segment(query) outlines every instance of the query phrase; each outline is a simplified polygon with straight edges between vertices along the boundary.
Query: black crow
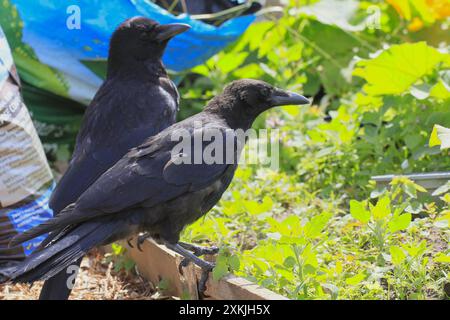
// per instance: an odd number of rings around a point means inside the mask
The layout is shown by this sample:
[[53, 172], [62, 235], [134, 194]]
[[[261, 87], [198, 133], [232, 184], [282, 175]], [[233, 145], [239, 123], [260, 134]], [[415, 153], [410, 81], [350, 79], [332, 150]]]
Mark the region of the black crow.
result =
[[[144, 139], [161, 131], [175, 122], [179, 103], [179, 95], [176, 87], [169, 78], [161, 60], [168, 41], [173, 37], [189, 29], [188, 25], [179, 23], [162, 25], [152, 20], [142, 17], [135, 17], [125, 21], [113, 33], [110, 42], [106, 79], [87, 108], [68, 170], [59, 182], [50, 199], [50, 206], [56, 215], [68, 205], [76, 201], [81, 194], [102, 174], [115, 163], [131, 148], [139, 145]], [[68, 277], [72, 275], [65, 270], [45, 283], [40, 298], [45, 299], [67, 299], [71, 291], [66, 284]], [[46, 239], [43, 245], [50, 241], [55, 234], [55, 232]]]
[[[265, 110], [275, 106], [310, 103], [307, 99], [300, 95], [278, 89], [264, 82], [256, 80], [237, 80], [228, 85], [221, 94], [212, 99], [202, 112], [169, 127], [158, 134], [145, 140], [143, 144], [132, 149], [113, 166], [100, 177], [72, 204], [68, 206], [56, 217], [12, 239], [12, 244], [21, 243], [44, 233], [55, 230], [61, 230], [47, 246], [34, 253], [18, 266], [9, 277], [14, 282], [30, 282], [51, 277], [83, 255], [94, 246], [107, 244], [143, 232], [203, 268], [206, 275], [214, 265], [201, 259], [191, 252], [196, 247], [179, 242], [179, 235], [183, 228], [208, 212], [218, 201], [231, 182], [237, 166], [237, 160], [245, 142], [238, 134], [250, 128], [256, 117]], [[204, 155], [207, 148], [219, 141], [223, 142], [215, 150], [214, 155], [222, 154], [222, 159], [207, 163], [207, 158], [195, 159], [197, 152]], [[188, 146], [193, 146], [194, 150], [189, 150]]]

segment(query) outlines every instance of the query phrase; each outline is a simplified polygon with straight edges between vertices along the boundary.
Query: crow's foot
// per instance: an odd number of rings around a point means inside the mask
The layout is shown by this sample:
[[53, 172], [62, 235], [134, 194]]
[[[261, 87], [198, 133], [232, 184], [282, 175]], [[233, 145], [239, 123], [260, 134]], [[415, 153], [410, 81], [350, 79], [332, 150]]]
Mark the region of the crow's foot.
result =
[[208, 279], [209, 274], [215, 266], [215, 264], [201, 259], [196, 255], [188, 250], [181, 244], [176, 244], [166, 243], [165, 245], [170, 249], [180, 254], [185, 258], [180, 264], [180, 273], [181, 271], [181, 267], [186, 265], [190, 262], [194, 263], [202, 269], [202, 275], [198, 285], [198, 290], [202, 295], [206, 289], [206, 283]]
[[177, 243], [185, 249], [190, 251], [194, 253], [194, 255], [198, 256], [207, 255], [213, 255], [218, 253], [220, 249], [216, 246], [207, 247], [181, 242]]
[[[178, 244], [185, 249], [191, 251], [195, 256], [212, 255], [216, 254], [219, 252], [219, 248], [216, 246], [206, 247], [192, 244], [188, 243], [180, 242]], [[191, 261], [189, 258], [185, 258], [180, 262], [179, 266], [179, 270], [181, 274], [182, 273], [182, 269], [183, 267], [187, 267], [188, 265]]]

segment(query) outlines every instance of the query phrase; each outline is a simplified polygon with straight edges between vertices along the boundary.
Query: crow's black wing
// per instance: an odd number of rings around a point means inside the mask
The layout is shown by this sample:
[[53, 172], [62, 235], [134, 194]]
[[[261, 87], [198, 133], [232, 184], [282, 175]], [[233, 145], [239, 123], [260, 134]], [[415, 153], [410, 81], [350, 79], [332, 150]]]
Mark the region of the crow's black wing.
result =
[[[109, 217], [113, 220], [116, 213], [125, 213], [141, 206], [150, 207], [156, 206], [186, 193], [198, 190], [220, 179], [223, 173], [231, 166], [236, 166], [236, 163], [196, 164], [178, 164], [176, 160], [179, 156], [171, 153], [179, 141], [172, 141], [173, 130], [167, 130], [151, 138], [151, 142], [147, 148], [143, 147], [133, 149], [106, 172], [82, 194], [76, 203], [63, 210], [60, 215], [25, 233], [20, 235], [15, 239], [15, 243], [25, 241], [47, 232], [101, 217]], [[216, 128], [203, 128], [196, 131], [191, 129], [189, 135], [192, 139], [198, 133], [208, 134], [213, 130], [217, 135], [217, 129], [225, 140], [231, 139], [238, 140], [233, 132], [222, 127]], [[242, 145], [238, 142], [226, 146], [232, 146], [235, 154], [239, 153]], [[211, 142], [203, 141], [201, 149], [204, 150]]]
[[56, 214], [69, 204], [76, 201], [81, 194], [102, 174], [115, 163], [131, 148], [141, 143], [147, 137], [154, 135], [172, 124], [175, 120], [177, 105], [177, 95], [173, 92], [168, 93], [166, 89], [158, 86], [151, 87], [147, 83], [134, 85], [123, 83], [119, 86], [113, 81], [107, 81], [102, 86], [86, 111], [83, 124], [77, 137], [77, 143], [68, 169], [58, 184], [52, 195], [50, 202], [50, 206]]
[[[236, 150], [240, 150], [242, 146], [236, 142], [237, 138], [233, 131], [221, 126], [196, 129], [191, 128], [187, 130], [179, 126], [174, 126], [176, 130], [166, 130], [149, 140], [145, 148], [138, 147], [132, 150], [113, 167], [98, 179], [80, 198], [76, 206], [84, 210], [93, 210], [100, 211], [106, 214], [122, 211], [144, 203], [146, 207], [151, 207], [170, 200], [188, 191], [196, 191], [217, 180], [229, 165], [235, 165], [237, 160], [230, 158], [229, 163], [214, 163], [208, 164], [204, 162], [196, 164], [192, 160], [187, 163], [180, 163], [180, 157], [193, 156], [185, 149], [180, 149], [179, 140], [174, 133], [183, 130], [193, 145], [195, 137], [202, 136], [221, 135], [224, 143], [232, 139], [234, 143], [227, 144], [231, 153], [237, 154]], [[200, 140], [200, 151], [203, 152], [213, 142]]]

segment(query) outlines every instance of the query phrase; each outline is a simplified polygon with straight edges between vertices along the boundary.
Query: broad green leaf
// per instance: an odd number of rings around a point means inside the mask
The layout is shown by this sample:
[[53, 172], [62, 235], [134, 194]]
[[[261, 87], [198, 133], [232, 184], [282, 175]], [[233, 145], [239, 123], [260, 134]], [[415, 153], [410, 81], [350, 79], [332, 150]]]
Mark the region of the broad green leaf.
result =
[[205, 65], [200, 65], [198, 66], [197, 66], [191, 70], [194, 74], [195, 73], [202, 75], [206, 77], [210, 74], [210, 72], [209, 68]]
[[374, 95], [401, 94], [407, 91], [415, 83], [424, 76], [429, 74], [442, 62], [446, 64], [450, 64], [450, 55], [441, 53], [436, 49], [427, 45], [424, 41], [416, 43], [407, 43], [399, 45], [393, 45], [375, 58], [370, 60], [362, 60], [356, 65], [359, 67], [354, 70], [353, 74], [365, 79], [367, 83], [363, 88], [368, 93]]
[[[348, 67], [350, 62], [355, 54], [352, 50], [356, 47], [360, 47], [360, 43], [349, 33], [335, 26], [323, 24], [318, 21], [310, 21], [303, 30], [300, 36], [302, 37], [301, 41], [305, 43], [305, 48], [311, 48], [316, 56], [321, 58], [320, 62], [321, 68], [315, 68], [314, 72], [320, 79], [328, 94], [341, 94], [350, 88], [350, 83], [343, 77], [342, 70]], [[360, 54], [365, 55], [366, 50], [361, 47]], [[334, 45], [339, 42], [339, 46]]]
[[252, 201], [244, 201], [244, 206], [250, 214], [255, 215], [261, 214], [261, 213], [270, 211], [271, 210], [273, 206], [273, 202], [271, 198], [266, 196], [267, 197], [264, 197], [262, 202]]
[[218, 61], [217, 60], [216, 67], [224, 74], [226, 74], [233, 71], [242, 65], [242, 64], [245, 60], [247, 58], [248, 54], [247, 52], [242, 52], [238, 53], [223, 54]]
[[269, 30], [274, 27], [275, 23], [271, 21], [265, 21], [261, 22], [255, 23], [249, 27], [233, 49], [232, 52], [240, 52], [245, 49], [248, 45], [250, 50], [254, 50], [258, 48]]
[[446, 263], [450, 263], [450, 257], [449, 255], [445, 255], [441, 253], [439, 253], [433, 260], [436, 262]]
[[317, 236], [321, 234], [322, 230], [324, 229], [332, 215], [329, 213], [323, 213], [319, 215], [312, 218], [305, 226], [305, 233], [306, 237], [311, 238], [317, 237]]
[[366, 209], [366, 205], [365, 202], [360, 202], [356, 200], [351, 200], [350, 203], [350, 214], [356, 219], [364, 223], [367, 223], [370, 219], [370, 212]]
[[431, 147], [439, 145], [441, 146], [441, 150], [445, 149], [450, 148], [450, 129], [443, 127], [439, 125], [434, 125], [433, 130], [430, 136], [429, 145]]
[[347, 278], [345, 282], [350, 285], [356, 285], [358, 284], [366, 278], [366, 276], [364, 272], [361, 272], [352, 277], [348, 278]]
[[289, 256], [284, 260], [283, 265], [287, 268], [293, 268], [297, 263], [294, 257], [290, 256]]
[[277, 26], [266, 32], [265, 33], [263, 38], [258, 44], [258, 56], [259, 58], [263, 57], [269, 53], [269, 52], [274, 50], [274, 48], [278, 47], [280, 43], [284, 41], [287, 30], [286, 28], [280, 25], [277, 25]]
[[217, 281], [224, 277], [224, 276], [228, 274], [228, 266], [225, 264], [217, 264], [214, 268], [212, 272], [213, 276], [213, 279]]
[[396, 246], [391, 246], [390, 249], [390, 251], [392, 262], [394, 265], [398, 265], [402, 263], [406, 258], [406, 254], [404, 252], [400, 247]]
[[232, 255], [231, 257], [230, 255], [229, 262], [228, 260], [231, 270], [235, 271], [239, 270], [240, 266], [240, 261], [238, 256], [236, 255]]
[[398, 231], [406, 229], [409, 225], [411, 221], [412, 217], [411, 213], [408, 213], [393, 217], [392, 219], [389, 223], [389, 229], [391, 233]]
[[216, 264], [212, 272], [213, 276], [213, 279], [217, 281], [229, 273], [228, 266], [228, 260], [229, 260], [227, 256], [220, 254], [219, 255], [216, 260]]
[[426, 251], [427, 245], [427, 244], [425, 240], [422, 240], [418, 245], [412, 244], [402, 244], [403, 249], [405, 249], [411, 257], [415, 257], [421, 254]]
[[371, 207], [371, 211], [372, 215], [375, 220], [380, 220], [391, 214], [391, 211], [390, 200], [388, 196], [383, 196], [385, 197], [380, 198], [377, 203], [376, 205]]
[[238, 78], [251, 78], [255, 79], [259, 78], [263, 76], [264, 72], [260, 67], [259, 65], [255, 63], [251, 63], [251, 64], [246, 65], [234, 71], [233, 74]]

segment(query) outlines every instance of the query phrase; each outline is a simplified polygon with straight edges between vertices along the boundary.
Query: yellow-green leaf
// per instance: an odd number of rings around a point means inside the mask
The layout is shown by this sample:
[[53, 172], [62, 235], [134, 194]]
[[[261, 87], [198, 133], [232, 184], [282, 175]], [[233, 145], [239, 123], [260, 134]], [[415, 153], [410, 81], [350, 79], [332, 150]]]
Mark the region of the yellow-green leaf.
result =
[[442, 61], [446, 64], [450, 64], [450, 55], [439, 52], [438, 50], [428, 45], [424, 42], [408, 43], [392, 46], [373, 59], [360, 61], [352, 74], [364, 78], [368, 83], [363, 87], [366, 92], [373, 95], [400, 94], [407, 92], [411, 85], [415, 83], [424, 76], [430, 74]]
[[346, 279], [346, 283], [350, 285], [354, 285], [358, 284], [366, 278], [366, 274], [365, 276], [364, 272], [360, 272], [354, 276]]
[[250, 201], [244, 201], [244, 206], [249, 213], [253, 215], [257, 215], [263, 213], [263, 212], [267, 212], [271, 210], [273, 206], [273, 202], [271, 198], [266, 196], [267, 197], [264, 197], [262, 202], [253, 201], [249, 200]]
[[366, 205], [364, 202], [360, 202], [356, 200], [351, 200], [350, 203], [350, 214], [356, 219], [364, 223], [367, 223], [370, 219], [370, 212], [366, 209]]
[[392, 219], [389, 223], [389, 228], [390, 232], [394, 232], [406, 229], [409, 225], [411, 221], [412, 217], [413, 216], [409, 213], [407, 213], [392, 218]]
[[390, 249], [390, 251], [392, 262], [395, 265], [401, 264], [406, 258], [406, 254], [404, 252], [400, 247], [396, 246], [391, 246]]
[[448, 263], [450, 263], [450, 257], [449, 255], [445, 255], [441, 253], [439, 253], [434, 259], [435, 262]]
[[380, 220], [392, 213], [391, 212], [390, 201], [389, 197], [385, 196], [378, 200], [377, 204], [371, 208], [371, 212], [374, 219], [376, 220]]

